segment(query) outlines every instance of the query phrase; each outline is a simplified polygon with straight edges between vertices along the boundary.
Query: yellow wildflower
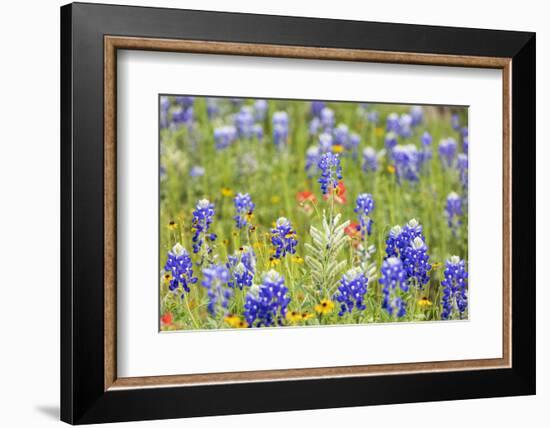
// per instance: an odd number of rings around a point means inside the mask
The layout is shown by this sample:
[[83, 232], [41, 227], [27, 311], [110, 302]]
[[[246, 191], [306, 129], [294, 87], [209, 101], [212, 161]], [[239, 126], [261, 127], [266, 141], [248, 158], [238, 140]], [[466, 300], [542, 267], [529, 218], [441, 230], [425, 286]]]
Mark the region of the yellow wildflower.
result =
[[395, 166], [391, 165], [389, 165], [387, 166], [387, 170], [390, 174], [394, 174], [396, 171], [396, 170]]
[[235, 328], [246, 328], [248, 327], [248, 323], [240, 318], [239, 316], [232, 314], [228, 314], [224, 319], [224, 320], [230, 327]]
[[421, 308], [426, 309], [432, 305], [432, 302], [426, 297], [422, 297], [418, 302], [418, 304]]
[[233, 196], [233, 192], [230, 188], [224, 187], [221, 190], [221, 192], [222, 196], [229, 197]]
[[280, 197], [276, 195], [274, 195], [270, 198], [272, 204], [276, 204], [280, 202]]
[[440, 262], [436, 262], [432, 264], [432, 270], [436, 270], [440, 268], [442, 265], [442, 263]]
[[288, 311], [285, 316], [287, 320], [288, 321], [293, 324], [294, 324], [302, 320], [302, 317], [300, 313], [296, 311]]
[[271, 257], [269, 260], [269, 265], [270, 267], [274, 267], [278, 265], [280, 263], [280, 259], [275, 258]]
[[302, 264], [304, 263], [304, 259], [302, 257], [298, 256], [292, 256], [291, 258], [291, 262], [298, 264]]
[[332, 152], [335, 153], [341, 153], [345, 150], [344, 149], [342, 145], [336, 145], [332, 146]]
[[177, 223], [175, 221], [171, 220], [168, 224], [167, 227], [171, 230], [173, 231], [174, 230], [177, 228]]
[[315, 306], [315, 311], [321, 314], [325, 315], [331, 312], [334, 308], [334, 304], [331, 300], [325, 299]]

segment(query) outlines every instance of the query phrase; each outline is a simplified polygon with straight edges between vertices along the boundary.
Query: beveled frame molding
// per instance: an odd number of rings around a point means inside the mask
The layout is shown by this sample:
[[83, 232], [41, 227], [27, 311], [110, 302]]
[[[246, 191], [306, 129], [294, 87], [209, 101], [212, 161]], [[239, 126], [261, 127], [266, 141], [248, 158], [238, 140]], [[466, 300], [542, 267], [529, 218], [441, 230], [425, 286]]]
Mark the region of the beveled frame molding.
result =
[[[426, 54], [415, 53], [260, 44], [111, 36], [105, 35], [104, 40], [104, 322], [104, 390], [178, 386], [185, 386], [307, 379], [314, 379], [419, 373], [508, 368], [512, 367], [512, 313], [511, 309], [512, 257], [512, 209], [511, 198], [512, 186], [511, 141], [512, 87], [512, 58], [454, 55]], [[397, 364], [368, 365], [316, 368], [182, 375], [118, 378], [116, 374], [116, 168], [116, 79], [117, 53], [118, 49], [272, 57], [428, 65], [502, 69], [503, 93], [503, 279], [503, 354], [502, 358]]]

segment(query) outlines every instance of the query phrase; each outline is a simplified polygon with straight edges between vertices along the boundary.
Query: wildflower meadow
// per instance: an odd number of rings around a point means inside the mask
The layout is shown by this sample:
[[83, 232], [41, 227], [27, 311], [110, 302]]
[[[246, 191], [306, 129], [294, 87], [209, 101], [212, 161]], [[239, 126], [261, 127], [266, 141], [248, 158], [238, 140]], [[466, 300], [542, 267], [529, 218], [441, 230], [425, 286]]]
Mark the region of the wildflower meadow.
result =
[[159, 204], [159, 252], [160, 330], [290, 327], [348, 324], [458, 320], [468, 319], [468, 112], [466, 107], [409, 105], [270, 99], [215, 98], [165, 95], [159, 96], [160, 199]]

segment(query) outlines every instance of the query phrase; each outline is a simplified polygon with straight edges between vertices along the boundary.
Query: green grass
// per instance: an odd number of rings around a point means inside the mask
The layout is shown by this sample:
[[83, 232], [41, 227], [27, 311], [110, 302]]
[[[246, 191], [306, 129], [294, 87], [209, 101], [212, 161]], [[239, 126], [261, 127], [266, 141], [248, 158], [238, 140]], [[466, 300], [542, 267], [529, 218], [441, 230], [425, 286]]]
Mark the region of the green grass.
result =
[[[239, 109], [226, 100], [219, 100], [222, 115], [212, 120], [208, 119], [205, 98], [195, 98], [194, 107], [195, 122], [191, 131], [185, 126], [161, 129], [161, 164], [165, 171], [160, 182], [160, 246], [159, 250], [161, 314], [171, 312], [172, 318], [162, 329], [188, 329], [229, 328], [231, 324], [223, 320], [226, 314], [210, 315], [206, 308], [208, 301], [205, 288], [201, 286], [201, 267], [194, 265], [194, 272], [199, 278], [184, 299], [170, 292], [162, 277], [162, 270], [169, 250], [178, 242], [186, 248], [195, 263], [200, 261], [192, 252], [192, 212], [198, 200], [206, 198], [215, 204], [216, 215], [210, 230], [217, 235], [212, 254], [218, 263], [225, 263], [228, 256], [247, 244], [253, 248], [257, 259], [255, 283], [260, 283], [262, 274], [273, 268], [283, 276], [291, 298], [288, 310], [310, 314], [296, 323], [285, 319], [284, 325], [307, 325], [402, 321], [440, 320], [441, 285], [445, 261], [453, 254], [467, 261], [467, 208], [457, 233], [452, 234], [443, 211], [449, 192], [464, 193], [456, 169], [443, 169], [436, 151], [441, 138], [452, 137], [459, 141], [459, 136], [450, 125], [450, 108], [424, 107], [424, 123], [414, 129], [414, 136], [399, 143], [420, 145], [420, 137], [426, 129], [433, 137], [433, 157], [425, 166], [417, 183], [398, 183], [386, 155], [381, 159], [378, 171], [366, 173], [361, 170], [361, 154], [364, 147], [371, 146], [378, 151], [384, 148], [385, 121], [387, 114], [409, 112], [409, 106], [377, 104], [368, 107], [379, 112], [381, 124], [376, 127], [359, 114], [359, 106], [355, 103], [326, 103], [336, 113], [336, 124], [343, 123], [362, 137], [357, 160], [345, 152], [342, 156], [342, 168], [347, 200], [345, 204], [334, 204], [334, 213], [340, 213], [342, 221], [357, 221], [357, 216], [353, 211], [358, 193], [372, 193], [375, 202], [373, 231], [364, 244], [375, 246], [376, 252], [371, 256], [378, 272], [385, 256], [385, 244], [390, 228], [415, 218], [422, 224], [433, 268], [430, 274], [430, 281], [423, 290], [407, 292], [407, 315], [399, 320], [390, 317], [381, 307], [382, 295], [377, 278], [370, 280], [366, 297], [366, 310], [338, 317], [338, 303], [330, 313], [320, 314], [314, 309], [323, 298], [331, 298], [325, 290], [315, 288], [310, 269], [304, 261], [307, 255], [305, 244], [311, 243], [310, 226], [321, 227], [322, 211], [331, 212], [331, 203], [323, 199], [316, 176], [309, 180], [304, 172], [306, 148], [316, 143], [316, 136], [309, 136], [310, 102], [270, 100], [267, 118], [262, 123], [265, 136], [261, 143], [255, 139], [239, 140], [224, 150], [216, 151], [213, 135], [214, 127], [231, 123], [231, 115]], [[288, 256], [276, 265], [271, 260], [270, 228], [280, 216], [288, 218], [297, 232], [298, 246], [294, 257]], [[235, 229], [233, 197], [238, 192], [249, 193], [256, 206], [253, 219], [254, 231]], [[271, 141], [271, 115], [280, 109], [289, 113], [290, 133], [288, 144], [284, 150], [278, 150]], [[345, 267], [338, 272], [339, 276], [358, 263], [355, 248], [350, 238], [336, 260], [345, 260]], [[236, 289], [227, 311], [242, 319], [245, 296], [249, 289]], [[296, 193], [308, 190], [314, 193], [316, 201], [310, 214], [297, 203]], [[206, 169], [204, 176], [192, 178], [188, 173], [195, 164]], [[454, 108], [464, 123], [468, 111]], [[432, 305], [424, 306], [416, 304], [423, 297], [427, 297]], [[171, 221], [176, 223], [175, 228], [167, 227]], [[255, 169], [250, 166], [250, 159], [254, 159]], [[254, 100], [245, 100], [245, 104], [252, 104]]]

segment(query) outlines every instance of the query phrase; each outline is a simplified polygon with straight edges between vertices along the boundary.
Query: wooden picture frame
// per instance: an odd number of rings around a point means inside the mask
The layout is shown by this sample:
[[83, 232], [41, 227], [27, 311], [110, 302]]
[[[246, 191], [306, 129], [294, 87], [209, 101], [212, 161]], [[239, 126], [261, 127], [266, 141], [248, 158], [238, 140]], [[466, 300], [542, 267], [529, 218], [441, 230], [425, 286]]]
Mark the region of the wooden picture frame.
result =
[[[529, 394], [535, 393], [535, 213], [535, 34], [529, 33], [240, 14], [84, 4], [75, 3], [61, 8], [61, 99], [62, 283], [61, 316], [62, 420], [73, 424], [288, 410]], [[411, 64], [502, 69], [503, 79], [503, 295], [503, 358], [491, 359], [204, 374], [119, 378], [116, 372], [116, 53], [118, 49]]]

